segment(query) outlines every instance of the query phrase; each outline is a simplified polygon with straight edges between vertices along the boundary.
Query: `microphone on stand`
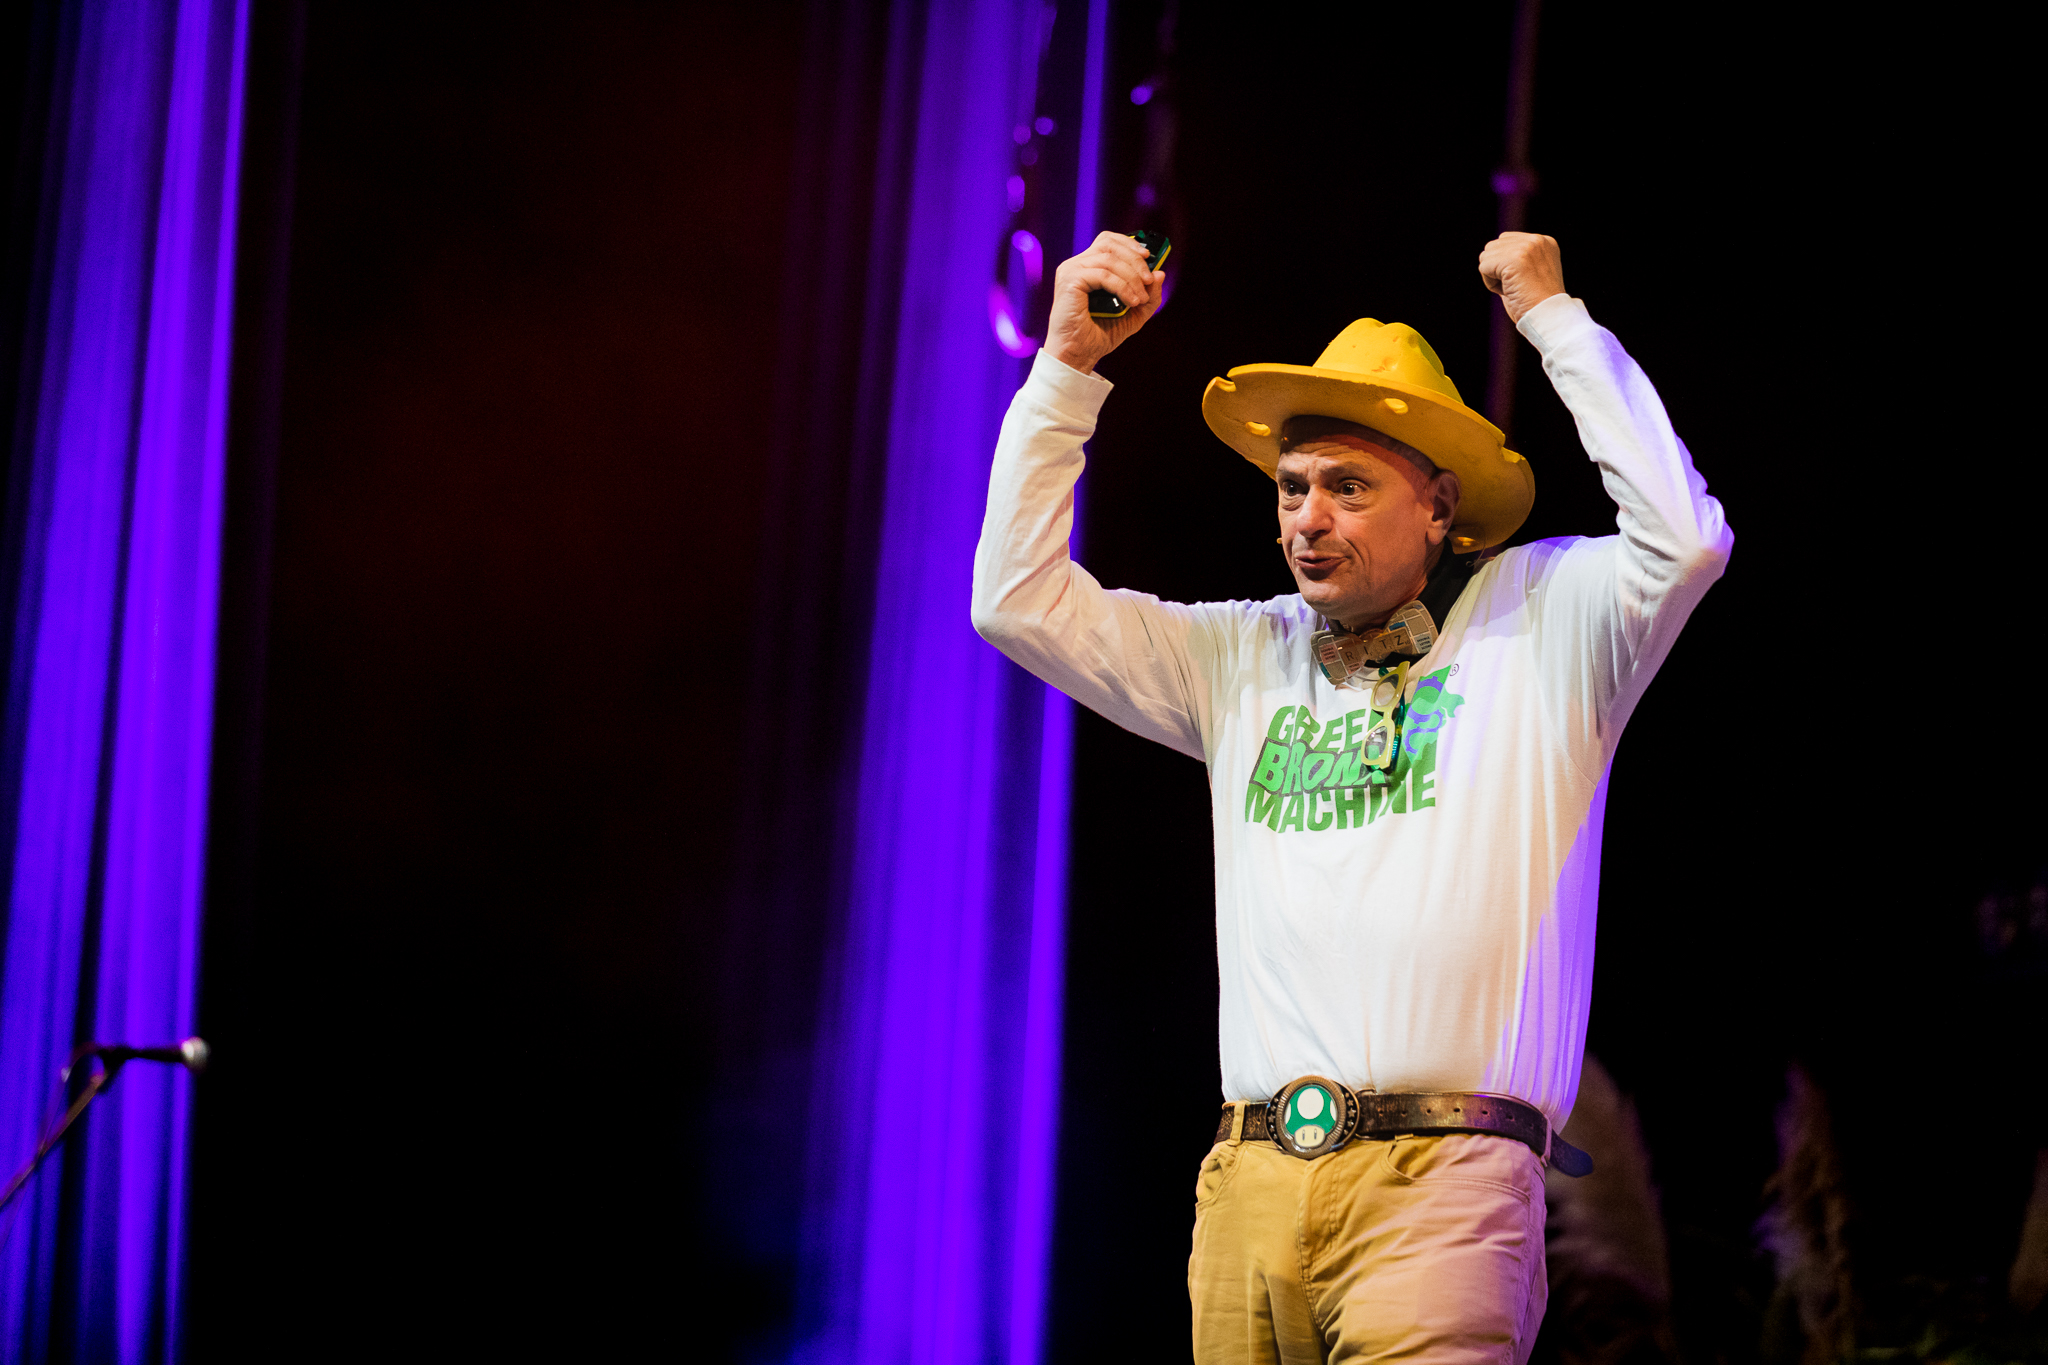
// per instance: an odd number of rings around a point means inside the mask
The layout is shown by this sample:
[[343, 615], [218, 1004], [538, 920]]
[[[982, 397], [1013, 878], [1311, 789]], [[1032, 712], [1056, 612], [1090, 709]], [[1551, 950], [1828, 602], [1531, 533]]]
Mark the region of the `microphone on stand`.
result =
[[103, 1066], [111, 1072], [129, 1060], [142, 1060], [184, 1066], [195, 1075], [204, 1071], [210, 1058], [210, 1046], [201, 1038], [195, 1036], [175, 1045], [139, 1047], [122, 1044], [108, 1044], [88, 1043], [79, 1049], [65, 1069], [66, 1075], [81, 1061], [94, 1056], [100, 1058]]
[[24, 1188], [44, 1159], [61, 1144], [69, 1130], [97, 1095], [109, 1087], [123, 1066], [130, 1061], [146, 1061], [181, 1066], [196, 1075], [204, 1070], [210, 1058], [210, 1048], [203, 1039], [194, 1035], [177, 1044], [139, 1047], [125, 1044], [85, 1043], [76, 1048], [61, 1073], [61, 1082], [68, 1087], [73, 1071], [87, 1059], [99, 1058], [100, 1070], [86, 1081], [81, 1091], [52, 1130], [39, 1142], [37, 1150], [0, 1193], [0, 1211], [4, 1211]]

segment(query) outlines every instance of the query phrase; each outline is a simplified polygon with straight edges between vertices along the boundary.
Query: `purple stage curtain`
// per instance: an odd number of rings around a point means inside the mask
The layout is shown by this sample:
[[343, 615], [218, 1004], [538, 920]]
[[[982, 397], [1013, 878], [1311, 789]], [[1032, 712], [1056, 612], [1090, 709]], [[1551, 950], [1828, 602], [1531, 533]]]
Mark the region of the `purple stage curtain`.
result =
[[[980, 641], [969, 622], [971, 571], [998, 424], [1027, 367], [998, 348], [987, 310], [993, 262], [1014, 227], [1006, 187], [1030, 123], [1054, 12], [1037, 0], [892, 5], [882, 115], [871, 298], [893, 313], [885, 353], [866, 372], [888, 376], [887, 403], [868, 407], [887, 432], [847, 920], [835, 953], [818, 1053], [821, 1068], [806, 1250], [807, 1330], [792, 1359], [805, 1362], [1037, 1362], [1042, 1356], [1059, 1070], [1071, 712], [1068, 703]], [[1077, 219], [1091, 237], [1101, 99], [1081, 99]], [[1070, 0], [1060, 21], [1083, 25], [1086, 78], [1101, 86], [1107, 3]]]
[[[15, 487], [26, 499], [8, 698], [12, 880], [0, 992], [0, 1162], [22, 1160], [59, 1098], [57, 1071], [78, 1039], [159, 1043], [193, 1031], [209, 765], [238, 153], [247, 0], [115, 0], [57, 5], [36, 267], [39, 297], [28, 321]], [[191, 1086], [184, 1072], [132, 1063], [21, 1199], [0, 1254], [0, 1359], [140, 1362], [176, 1358]]]

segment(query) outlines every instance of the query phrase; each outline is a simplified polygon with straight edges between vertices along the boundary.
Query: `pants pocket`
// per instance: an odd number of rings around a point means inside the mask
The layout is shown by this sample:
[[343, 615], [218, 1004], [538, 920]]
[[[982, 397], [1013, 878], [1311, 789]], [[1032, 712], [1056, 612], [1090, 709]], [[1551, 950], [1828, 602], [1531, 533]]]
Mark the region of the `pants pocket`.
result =
[[1198, 1171], [1195, 1192], [1197, 1213], [1218, 1194], [1235, 1167], [1241, 1148], [1225, 1142], [1216, 1144], [1204, 1158]]
[[1407, 1185], [1466, 1184], [1489, 1187], [1509, 1194], [1526, 1206], [1533, 1200], [1540, 1205], [1542, 1184], [1541, 1162], [1526, 1145], [1512, 1139], [1486, 1135], [1450, 1134], [1398, 1138], [1388, 1143], [1382, 1161], [1385, 1175], [1393, 1181]]

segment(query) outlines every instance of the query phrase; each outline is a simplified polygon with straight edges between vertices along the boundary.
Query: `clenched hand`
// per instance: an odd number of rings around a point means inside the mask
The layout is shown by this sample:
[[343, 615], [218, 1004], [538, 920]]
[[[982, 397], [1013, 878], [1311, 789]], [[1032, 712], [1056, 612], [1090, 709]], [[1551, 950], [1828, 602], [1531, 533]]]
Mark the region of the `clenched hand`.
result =
[[1549, 297], [1564, 292], [1559, 243], [1550, 236], [1520, 232], [1507, 232], [1487, 244], [1479, 255], [1478, 268], [1487, 289], [1500, 295], [1510, 320], [1518, 323], [1531, 308]]
[[[1085, 373], [1142, 327], [1156, 309], [1158, 290], [1164, 279], [1164, 271], [1147, 271], [1147, 250], [1129, 235], [1105, 231], [1082, 253], [1059, 264], [1044, 348], [1056, 359]], [[1098, 289], [1108, 289], [1129, 306], [1129, 311], [1119, 319], [1092, 318], [1089, 313], [1089, 293]]]

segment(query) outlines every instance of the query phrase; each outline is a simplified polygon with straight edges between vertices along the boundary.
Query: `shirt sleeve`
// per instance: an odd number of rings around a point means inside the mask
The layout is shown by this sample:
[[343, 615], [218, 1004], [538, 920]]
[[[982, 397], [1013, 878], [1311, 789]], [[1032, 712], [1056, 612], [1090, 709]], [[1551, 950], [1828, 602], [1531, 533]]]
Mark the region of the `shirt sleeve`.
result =
[[1097, 375], [1084, 375], [1042, 351], [1003, 421], [992, 469], [985, 518], [974, 562], [972, 620], [981, 636], [1030, 672], [1124, 728], [1204, 760], [1211, 708], [1209, 680], [1236, 636], [1211, 608], [1163, 602], [1147, 594], [1107, 590], [1069, 555], [1075, 484], [1084, 466], [1083, 445], [1112, 386]]
[[1617, 536], [1531, 546], [1545, 562], [1536, 630], [1540, 669], [1566, 722], [1609, 758], [1618, 734], [1691, 612], [1724, 569], [1733, 544], [1721, 505], [1708, 491], [1649, 379], [1610, 332], [1593, 321], [1581, 301], [1558, 294], [1528, 310], [1518, 328], [1539, 350], [1546, 374], [1575, 419], [1579, 437], [1617, 508]]

